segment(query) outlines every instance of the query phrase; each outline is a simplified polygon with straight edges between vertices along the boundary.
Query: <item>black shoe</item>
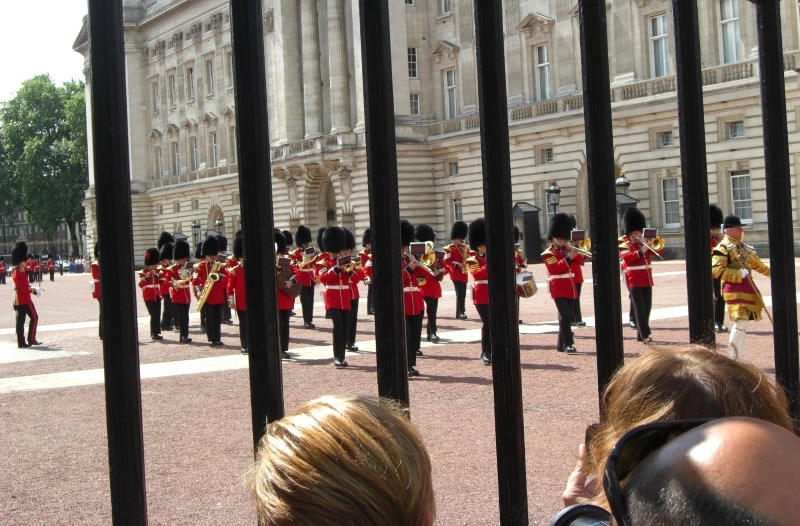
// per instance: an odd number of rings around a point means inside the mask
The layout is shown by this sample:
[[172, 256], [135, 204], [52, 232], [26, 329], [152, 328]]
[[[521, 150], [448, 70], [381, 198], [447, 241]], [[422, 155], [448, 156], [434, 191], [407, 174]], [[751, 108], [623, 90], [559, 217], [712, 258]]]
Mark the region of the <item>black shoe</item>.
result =
[[369, 312], [368, 310], [368, 315], [374, 316], [375, 315], [375, 311], [374, 310], [370, 310]]
[[215, 347], [218, 346], [223, 346], [224, 344], [224, 343], [218, 340], [216, 340], [210, 342], [210, 345]]
[[643, 337], [642, 341], [645, 345], [652, 343], [652, 339], [651, 336], [648, 336], [644, 338]]
[[358, 352], [359, 350], [359, 348], [354, 344], [348, 344], [345, 346], [346, 350], [353, 352]]
[[150, 336], [152, 340], [157, 341], [163, 340], [163, 336], [162, 336], [158, 334], [154, 334]]
[[23, 344], [18, 344], [18, 348], [23, 349], [23, 348], [27, 348], [31, 347], [31, 345], [27, 343], [21, 343]]
[[241, 347], [240, 352], [242, 354], [248, 354], [248, 349], [245, 347]]
[[561, 353], [565, 352], [563, 348], [557, 348], [557, 352], [561, 352]]
[[415, 352], [416, 356], [424, 356], [423, 352], [419, 349], [418, 348]]
[[282, 359], [290, 359], [291, 357], [291, 355], [287, 352], [282, 352]]
[[564, 352], [568, 354], [573, 354], [577, 352], [576, 348], [574, 346], [570, 345], [565, 348]]
[[226, 319], [228, 320], [223, 320], [222, 323], [228, 325], [232, 325], [235, 323], [230, 319]]
[[433, 343], [438, 343], [440, 342], [440, 338], [435, 334], [434, 334], [430, 337], [429, 341], [430, 341]]
[[416, 368], [409, 366], [407, 372], [408, 377], [420, 376], [419, 375], [419, 371], [415, 369]]
[[187, 337], [181, 337], [179, 341], [181, 342], [179, 343], [191, 343], [192, 341], [192, 339]]
[[519, 325], [523, 324], [523, 320], [519, 319], [518, 322], [518, 324], [521, 324]]
[[304, 326], [302, 326], [306, 329], [315, 329], [315, 325], [314, 324], [309, 322], [310, 323], [304, 323]]
[[486, 353], [482, 353], [481, 356], [481, 360], [483, 361], [484, 365], [491, 365], [492, 361], [492, 358], [490, 354]]
[[716, 332], [721, 333], [725, 333], [729, 331], [729, 329], [723, 324], [718, 324], [716, 327]]
[[291, 310], [289, 313], [289, 316], [292, 317], [296, 316], [296, 315], [295, 311]]
[[432, 337], [431, 334], [428, 334], [427, 337], [427, 341], [430, 342], [432, 341]]
[[572, 325], [576, 327], [585, 327], [586, 325], [587, 324], [583, 321], [577, 321], [572, 324]]
[[461, 313], [457, 315], [458, 320], [459, 319], [464, 320], [468, 319], [466, 313]]
[[38, 345], [42, 345], [42, 342], [34, 340], [30, 341], [28, 343], [29, 346]]
[[337, 368], [343, 368], [348, 366], [348, 364], [345, 360], [336, 358], [334, 360], [334, 366]]
[[637, 326], [635, 321], [631, 320], [628, 325], [629, 325], [630, 328], [635, 329]]

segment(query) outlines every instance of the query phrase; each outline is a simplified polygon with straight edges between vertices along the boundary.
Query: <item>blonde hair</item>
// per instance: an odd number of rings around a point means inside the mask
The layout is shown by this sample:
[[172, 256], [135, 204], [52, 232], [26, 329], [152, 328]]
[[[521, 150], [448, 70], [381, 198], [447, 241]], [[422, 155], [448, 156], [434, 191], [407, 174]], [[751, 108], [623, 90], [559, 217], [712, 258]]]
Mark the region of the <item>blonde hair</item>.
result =
[[[785, 393], [755, 366], [735, 360], [704, 347], [693, 345], [675, 349], [657, 348], [621, 367], [606, 387], [601, 400], [603, 418], [588, 446], [589, 471], [601, 481], [606, 460], [616, 442], [630, 429], [650, 422], [697, 418], [713, 418], [739, 416], [756, 418], [773, 423], [794, 433], [794, 428]], [[597, 498], [598, 503], [605, 504], [605, 494], [601, 491]]]
[[389, 400], [363, 396], [324, 396], [301, 405], [296, 413], [269, 424], [259, 444], [256, 460], [246, 474], [246, 483], [256, 507], [259, 524], [268, 525], [316, 526], [333, 525], [422, 525], [434, 515], [435, 509], [430, 459], [419, 433], [407, 418], [407, 411], [398, 403]]

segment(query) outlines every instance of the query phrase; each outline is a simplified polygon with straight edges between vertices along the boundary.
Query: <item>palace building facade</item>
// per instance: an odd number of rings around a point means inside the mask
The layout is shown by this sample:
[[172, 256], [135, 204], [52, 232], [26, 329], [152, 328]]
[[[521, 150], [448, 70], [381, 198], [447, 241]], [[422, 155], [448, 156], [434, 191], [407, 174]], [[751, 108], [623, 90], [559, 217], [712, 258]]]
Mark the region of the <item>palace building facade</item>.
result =
[[[236, 135], [236, 108], [228, 1], [221, 0], [123, 0], [135, 253], [153, 245], [162, 229], [201, 238], [206, 230], [217, 230], [231, 238], [241, 226]], [[369, 226], [359, 8], [358, 0], [263, 0], [263, 14], [270, 136], [262, 139], [270, 151], [275, 227], [293, 231], [301, 222], [313, 229], [338, 223], [359, 233]], [[391, 45], [401, 217], [433, 225], [443, 243], [454, 220], [470, 220], [484, 214], [473, 0], [391, 0]], [[539, 214], [540, 236], [546, 235], [548, 186], [560, 189], [559, 211], [575, 215], [577, 226], [591, 232], [585, 147], [578, 0], [507, 0], [503, 2], [510, 149], [514, 199], [520, 209]], [[615, 164], [620, 176], [620, 203], [635, 203], [675, 253], [682, 253], [684, 229], [672, 13], [668, 0], [612, 0], [607, 5]], [[710, 202], [740, 216], [748, 226], [748, 243], [766, 243], [767, 215], [755, 7], [747, 0], [698, 0]], [[793, 203], [800, 209], [796, 168], [800, 165], [800, 19], [797, 2], [781, 2], [787, 113]], [[91, 235], [95, 216], [94, 181], [103, 176], [90, 165], [90, 185], [84, 202]], [[88, 28], [85, 24], [73, 47], [89, 61]], [[91, 100], [92, 78], [86, 73], [87, 105]]]

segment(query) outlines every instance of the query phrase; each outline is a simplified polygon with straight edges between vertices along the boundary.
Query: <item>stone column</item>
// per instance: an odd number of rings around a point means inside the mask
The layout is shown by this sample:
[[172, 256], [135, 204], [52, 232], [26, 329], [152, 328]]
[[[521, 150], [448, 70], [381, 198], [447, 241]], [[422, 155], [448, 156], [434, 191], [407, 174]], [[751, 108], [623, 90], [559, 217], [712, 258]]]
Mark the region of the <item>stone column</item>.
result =
[[331, 133], [347, 132], [351, 130], [350, 121], [350, 103], [349, 76], [347, 56], [347, 40], [344, 14], [343, 0], [328, 0], [328, 44], [329, 56], [331, 116]]
[[317, 0], [301, 0], [301, 22], [304, 102], [305, 118], [305, 138], [317, 137], [323, 134], [322, 119], [323, 115], [322, 100], [322, 88], [320, 68], [320, 47], [318, 23]]

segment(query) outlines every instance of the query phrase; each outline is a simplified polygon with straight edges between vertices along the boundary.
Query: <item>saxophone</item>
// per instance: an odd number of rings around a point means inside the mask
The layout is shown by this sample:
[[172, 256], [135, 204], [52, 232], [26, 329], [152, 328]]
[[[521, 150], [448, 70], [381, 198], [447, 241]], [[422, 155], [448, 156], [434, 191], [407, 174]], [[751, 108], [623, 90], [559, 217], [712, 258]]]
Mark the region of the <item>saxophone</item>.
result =
[[219, 257], [213, 264], [204, 284], [197, 301], [196, 310], [201, 311], [209, 295], [214, 284], [223, 278], [218, 272], [226, 265], [225, 259], [219, 260]]

